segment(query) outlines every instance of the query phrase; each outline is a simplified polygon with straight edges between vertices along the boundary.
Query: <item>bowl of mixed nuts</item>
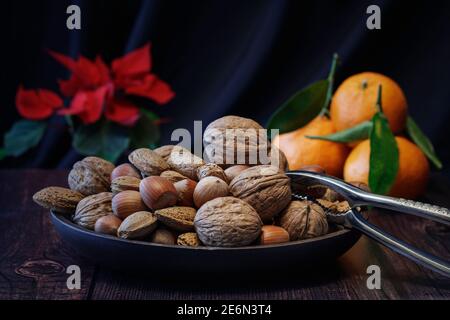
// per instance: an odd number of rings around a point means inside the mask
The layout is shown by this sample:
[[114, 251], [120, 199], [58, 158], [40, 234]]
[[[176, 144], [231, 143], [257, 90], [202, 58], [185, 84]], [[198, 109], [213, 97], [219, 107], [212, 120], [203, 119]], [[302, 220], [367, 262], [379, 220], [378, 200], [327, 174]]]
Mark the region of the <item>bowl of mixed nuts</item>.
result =
[[[251, 119], [229, 116], [214, 121], [206, 129], [203, 137], [205, 148], [204, 157], [199, 157], [183, 147], [168, 145], [153, 150], [145, 148], [135, 150], [128, 155], [129, 162], [117, 166], [99, 157], [87, 157], [75, 163], [68, 176], [68, 187], [50, 186], [39, 191], [32, 197], [36, 203], [51, 210], [52, 222], [62, 238], [81, 254], [109, 267], [141, 269], [213, 271], [249, 270], [293, 266], [309, 265], [321, 260], [335, 259], [350, 248], [359, 237], [358, 233], [331, 225], [327, 222], [324, 207], [346, 205], [330, 190], [320, 190], [318, 201], [292, 199], [291, 181], [286, 174], [287, 164], [282, 152], [259, 136], [253, 136], [254, 132], [263, 128]], [[246, 139], [237, 139], [236, 129], [246, 129]], [[223, 162], [224, 157], [231, 161]], [[315, 171], [321, 168], [308, 168]]]

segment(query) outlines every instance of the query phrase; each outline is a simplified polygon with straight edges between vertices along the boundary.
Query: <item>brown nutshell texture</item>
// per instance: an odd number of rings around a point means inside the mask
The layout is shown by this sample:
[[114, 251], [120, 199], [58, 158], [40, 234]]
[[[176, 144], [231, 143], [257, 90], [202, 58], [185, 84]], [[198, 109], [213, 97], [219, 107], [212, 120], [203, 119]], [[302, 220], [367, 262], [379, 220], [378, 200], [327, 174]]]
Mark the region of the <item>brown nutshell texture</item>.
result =
[[141, 211], [145, 211], [148, 209], [142, 200], [139, 191], [129, 190], [125, 191], [121, 192], [114, 196], [112, 200], [112, 209], [115, 215], [120, 218], [124, 219], [136, 212]]
[[245, 118], [231, 115], [220, 118], [209, 124], [204, 133], [203, 139], [205, 147], [205, 154], [209, 162], [226, 166], [240, 164], [261, 164], [260, 151], [266, 154], [270, 147], [267, 141], [267, 136], [260, 136], [261, 132], [264, 128], [252, 119]]
[[171, 231], [164, 228], [158, 227], [151, 235], [150, 242], [165, 245], [175, 245], [176, 243], [176, 237]]
[[114, 235], [112, 236], [117, 236], [117, 231], [122, 222], [122, 220], [117, 217], [113, 215], [107, 215], [102, 217], [101, 217], [95, 222], [95, 226], [94, 228], [95, 232], [105, 234]]
[[143, 179], [140, 184], [140, 193], [143, 201], [147, 206], [153, 210], [156, 210], [172, 206], [176, 204], [178, 199], [178, 195], [177, 191], [172, 183], [166, 179], [159, 176], [152, 176]]
[[213, 176], [211, 177], [216, 177], [228, 183], [228, 179], [224, 171], [221, 167], [216, 164], [212, 163], [207, 163], [197, 169], [197, 174], [198, 180], [200, 180], [206, 177]]
[[146, 211], [140, 211], [134, 213], [130, 215], [123, 221], [118, 230], [118, 236], [125, 239], [140, 239], [144, 238], [152, 233], [156, 229], [157, 225], [157, 220], [154, 214]]
[[114, 165], [108, 161], [97, 157], [87, 157], [82, 160], [75, 163], [68, 177], [68, 183], [71, 189], [79, 192], [85, 195], [90, 195], [109, 191], [111, 174], [114, 169]]
[[178, 236], [177, 241], [177, 245], [186, 246], [197, 247], [202, 245], [200, 240], [195, 232], [188, 232], [190, 233], [185, 233]]
[[269, 157], [270, 155], [270, 163], [267, 164], [269, 164], [278, 167], [281, 171], [285, 172], [285, 171], [289, 170], [288, 162], [286, 157], [283, 151], [278, 148], [274, 145], [271, 146]]
[[268, 245], [289, 242], [290, 239], [289, 234], [286, 230], [281, 227], [272, 225], [266, 225], [262, 227], [262, 233], [261, 231], [260, 241], [259, 241], [261, 245]]
[[261, 233], [262, 222], [258, 214], [249, 204], [242, 200], [232, 197], [217, 198], [206, 203], [199, 209], [195, 218], [194, 223], [197, 234], [202, 243], [208, 246], [223, 247], [236, 247], [248, 245], [257, 239]]
[[171, 152], [174, 147], [174, 145], [166, 145], [159, 147], [153, 150], [155, 152], [161, 156], [166, 162], [169, 157]]
[[228, 168], [224, 171], [227, 177], [228, 182], [230, 182], [238, 175], [243, 171], [251, 167], [247, 166], [248, 165], [235, 165]]
[[232, 195], [245, 201], [251, 205], [259, 214], [264, 222], [271, 219], [289, 204], [291, 197], [290, 179], [276, 167], [267, 165], [262, 165], [249, 168], [244, 171], [233, 179], [230, 184], [230, 191]]
[[139, 191], [139, 186], [141, 179], [135, 177], [129, 176], [122, 176], [115, 178], [111, 183], [111, 190], [114, 195], [119, 193], [123, 191], [130, 190]]
[[173, 148], [173, 149], [167, 161], [171, 169], [190, 179], [194, 180], [198, 180], [197, 175], [197, 169], [206, 163], [202, 159], [195, 155], [185, 148], [177, 146]]
[[128, 158], [131, 163], [145, 176], [158, 176], [164, 171], [169, 169], [167, 162], [157, 153], [149, 149], [145, 148], [141, 148], [135, 150], [130, 154]]
[[169, 228], [178, 231], [183, 232], [194, 231], [194, 224], [193, 222], [196, 215], [196, 209], [189, 207], [180, 207], [172, 207], [159, 210], [155, 212], [157, 219], [163, 224]]
[[111, 181], [112, 181], [118, 177], [128, 176], [137, 178], [141, 178], [140, 174], [132, 165], [128, 163], [124, 163], [124, 164], [119, 165], [112, 171], [111, 176]]
[[59, 187], [48, 187], [41, 190], [33, 195], [33, 200], [39, 205], [45, 208], [53, 210], [57, 212], [69, 214], [74, 213], [77, 205], [85, 196], [80, 193], [70, 189]]
[[210, 176], [211, 177], [206, 177], [199, 181], [194, 191], [193, 196], [194, 203], [197, 208], [201, 207], [205, 203], [211, 200], [216, 198], [228, 196], [229, 190], [227, 183], [221, 179], [216, 177]]
[[290, 238], [292, 241], [317, 237], [326, 234], [328, 231], [328, 225], [326, 216], [321, 206], [310, 201], [292, 201], [286, 209], [281, 214], [279, 218], [279, 225], [288, 231]]
[[174, 183], [174, 186], [177, 191], [178, 195], [178, 199], [177, 204], [180, 206], [189, 206], [193, 207], [194, 205], [193, 195], [197, 184], [196, 182], [190, 179], [185, 179]]
[[161, 173], [160, 176], [166, 179], [175, 184], [175, 183], [185, 179], [189, 179], [187, 177], [175, 171], [171, 170], [168, 170]]
[[111, 201], [113, 196], [112, 193], [106, 192], [101, 193], [89, 196], [81, 200], [76, 207], [76, 211], [73, 217], [73, 222], [83, 227], [93, 230], [96, 222], [99, 218], [111, 214], [113, 214], [112, 210]]

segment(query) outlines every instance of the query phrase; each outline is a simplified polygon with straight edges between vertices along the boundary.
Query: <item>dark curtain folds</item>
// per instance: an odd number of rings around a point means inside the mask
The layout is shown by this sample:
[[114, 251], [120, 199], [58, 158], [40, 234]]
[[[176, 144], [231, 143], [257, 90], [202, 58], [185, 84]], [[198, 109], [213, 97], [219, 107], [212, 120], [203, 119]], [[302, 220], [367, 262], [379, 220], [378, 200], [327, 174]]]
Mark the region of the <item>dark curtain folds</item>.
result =
[[[203, 120], [204, 126], [214, 119], [227, 114], [233, 114], [251, 117], [264, 124], [272, 112], [287, 98], [298, 89], [327, 75], [333, 51], [339, 53], [342, 61], [337, 74], [337, 84], [354, 73], [370, 70], [383, 73], [397, 80], [404, 90], [409, 102], [410, 112], [433, 141], [449, 172], [450, 150], [449, 146], [450, 92], [448, 85], [450, 81], [450, 1], [432, 1], [406, 2], [393, 0], [377, 1], [288, 1], [277, 0], [231, 1], [23, 1], [3, 1], [1, 36], [3, 43], [1, 51], [1, 106], [0, 129], [2, 135], [19, 117], [14, 107], [15, 91], [21, 82], [28, 88], [44, 87], [57, 90], [56, 79], [68, 77], [67, 72], [44, 53], [47, 47], [74, 56], [82, 54], [92, 58], [99, 53], [108, 61], [147, 42], [152, 41], [154, 70], [160, 77], [171, 84], [177, 94], [175, 100], [164, 106], [151, 105], [152, 109], [162, 116], [170, 118], [171, 122], [162, 126], [162, 143], [169, 143], [172, 130], [176, 128], [193, 129], [193, 120]], [[54, 118], [42, 144], [19, 159], [8, 159], [1, 162], [1, 167], [68, 167], [80, 157], [70, 146], [70, 138], [62, 120]], [[66, 9], [69, 4], [78, 4], [82, 11], [82, 31], [70, 31], [65, 28]], [[378, 4], [382, 11], [382, 30], [370, 31], [366, 28], [366, 7], [371, 4]]]

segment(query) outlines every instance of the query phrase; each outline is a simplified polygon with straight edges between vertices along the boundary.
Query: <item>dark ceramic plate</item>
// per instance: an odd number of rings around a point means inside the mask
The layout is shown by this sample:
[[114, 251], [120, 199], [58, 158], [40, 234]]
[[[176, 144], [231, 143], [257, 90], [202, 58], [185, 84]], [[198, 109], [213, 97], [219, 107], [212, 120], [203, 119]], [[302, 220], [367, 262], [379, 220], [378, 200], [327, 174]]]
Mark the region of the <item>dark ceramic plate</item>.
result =
[[51, 219], [56, 229], [62, 238], [81, 255], [101, 265], [116, 269], [151, 270], [166, 272], [172, 270], [184, 272], [208, 272], [215, 271], [219, 272], [250, 271], [260, 270], [266, 268], [271, 270], [289, 267], [310, 267], [320, 263], [334, 260], [351, 248], [360, 237], [359, 232], [343, 229], [337, 230], [321, 237], [282, 244], [262, 246], [252, 246], [233, 248], [187, 247], [162, 245], [139, 241], [126, 240], [111, 236], [99, 234], [80, 227], [61, 215], [51, 212]]

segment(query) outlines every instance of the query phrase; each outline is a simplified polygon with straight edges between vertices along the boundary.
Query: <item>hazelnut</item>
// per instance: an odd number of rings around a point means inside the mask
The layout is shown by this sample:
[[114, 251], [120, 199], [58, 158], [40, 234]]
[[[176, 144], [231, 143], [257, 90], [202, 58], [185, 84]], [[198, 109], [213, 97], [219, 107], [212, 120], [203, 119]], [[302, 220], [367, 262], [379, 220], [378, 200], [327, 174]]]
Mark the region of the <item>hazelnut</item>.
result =
[[98, 219], [95, 223], [94, 230], [99, 233], [111, 235], [117, 236], [117, 231], [122, 222], [123, 221], [116, 216], [111, 214], [109, 214]]
[[150, 240], [150, 242], [159, 244], [168, 245], [175, 245], [176, 243], [176, 238], [174, 234], [170, 231], [164, 228], [157, 228], [152, 234]]
[[176, 188], [178, 195], [178, 200], [177, 204], [180, 206], [189, 206], [193, 207], [194, 205], [193, 197], [194, 191], [197, 185], [198, 184], [194, 181], [190, 179], [185, 179], [174, 183], [175, 190]]
[[143, 179], [140, 183], [140, 193], [143, 200], [146, 205], [153, 210], [156, 210], [173, 206], [177, 203], [178, 197], [177, 191], [172, 183], [166, 179], [159, 176], [151, 176]]
[[231, 182], [233, 179], [243, 171], [251, 167], [247, 166], [248, 165], [236, 165], [228, 168], [224, 171], [226, 176], [227, 176], [227, 180]]
[[286, 230], [281, 227], [272, 225], [264, 225], [261, 230], [260, 241], [259, 241], [261, 245], [266, 245], [282, 243], [289, 242], [289, 234]]
[[227, 183], [221, 179], [214, 177], [206, 177], [199, 181], [195, 188], [193, 196], [194, 202], [196, 207], [200, 208], [203, 204], [211, 200], [219, 197], [223, 197], [227, 196], [229, 192]]
[[131, 164], [126, 163], [118, 166], [112, 171], [111, 176], [111, 181], [118, 177], [127, 176], [138, 178], [140, 179], [141, 177], [139, 173]]
[[115, 195], [112, 200], [112, 209], [115, 215], [120, 218], [123, 219], [127, 218], [130, 215], [134, 213], [139, 211], [143, 211], [147, 210], [147, 208], [142, 200], [139, 192], [132, 190], [126, 190]]

